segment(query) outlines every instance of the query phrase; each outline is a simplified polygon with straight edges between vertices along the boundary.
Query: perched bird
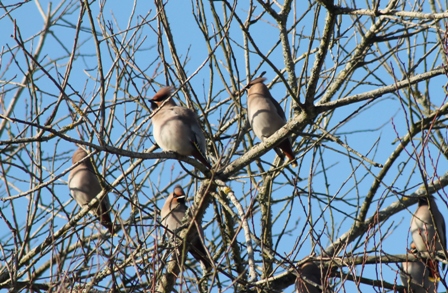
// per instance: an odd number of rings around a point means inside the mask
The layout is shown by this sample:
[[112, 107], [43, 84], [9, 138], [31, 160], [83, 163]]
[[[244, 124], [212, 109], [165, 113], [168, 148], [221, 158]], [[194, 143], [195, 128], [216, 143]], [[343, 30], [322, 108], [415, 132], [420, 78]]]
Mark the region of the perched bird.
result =
[[[251, 127], [258, 138], [263, 141], [269, 137], [286, 124], [287, 120], [283, 110], [277, 101], [273, 98], [264, 82], [267, 78], [257, 78], [249, 83], [248, 90], [247, 104], [248, 110], [248, 117]], [[279, 153], [279, 148], [289, 160], [294, 168], [298, 165], [292, 148], [292, 144], [289, 137], [286, 137], [276, 148], [276, 152]]]
[[[411, 220], [411, 228], [412, 238], [417, 250], [421, 252], [432, 252], [444, 249], [446, 249], [446, 227], [444, 218], [438, 208], [433, 196], [424, 196], [419, 198], [418, 207]], [[440, 280], [440, 276], [438, 266], [438, 261], [432, 259], [428, 259], [429, 273], [429, 281], [436, 281]], [[434, 217], [435, 225], [433, 219]]]
[[[312, 282], [318, 285], [318, 286], [322, 286], [321, 273], [320, 269], [315, 263], [311, 262], [306, 262], [301, 266], [299, 271], [300, 275], [296, 280], [296, 293], [321, 293], [322, 291], [320, 288], [306, 281], [308, 280]], [[305, 281], [302, 277], [306, 277]]]
[[[85, 160], [70, 171], [68, 184], [71, 194], [78, 204], [82, 207], [86, 205], [102, 191], [102, 189], [93, 167], [90, 158]], [[102, 199], [99, 205], [93, 208], [90, 212], [99, 218], [102, 225], [106, 227], [112, 235], [114, 233], [114, 229], [110, 214], [111, 206], [107, 193]], [[78, 148], [74, 153], [72, 159], [72, 163], [75, 164], [83, 159], [88, 155], [82, 148]]]
[[[162, 224], [167, 229], [170, 234], [174, 233], [181, 225], [184, 217], [187, 211], [187, 207], [185, 201], [186, 196], [181, 186], [180, 185], [176, 185], [172, 193], [168, 197], [164, 205], [161, 210], [161, 214]], [[199, 234], [195, 235], [192, 241], [189, 251], [195, 259], [199, 261], [205, 266], [207, 270], [211, 268], [211, 264], [207, 257], [206, 250], [204, 246], [199, 237], [200, 234], [203, 239], [204, 232], [200, 226], [197, 231]]]
[[178, 106], [170, 97], [172, 91], [172, 87], [164, 87], [158, 91], [151, 101], [152, 110], [157, 111], [152, 118], [153, 124], [153, 133], [156, 143], [165, 151], [171, 151], [186, 156], [192, 156], [204, 164], [208, 169], [212, 168], [206, 158], [206, 143], [205, 138], [196, 115], [192, 110], [184, 107]]
[[[421, 261], [417, 261], [415, 262], [402, 262], [402, 272], [400, 273], [400, 277], [403, 284], [406, 288], [405, 293], [437, 293], [437, 282], [431, 282], [429, 279], [429, 275], [430, 269]], [[411, 242], [411, 252], [415, 254], [417, 253], [415, 243]]]

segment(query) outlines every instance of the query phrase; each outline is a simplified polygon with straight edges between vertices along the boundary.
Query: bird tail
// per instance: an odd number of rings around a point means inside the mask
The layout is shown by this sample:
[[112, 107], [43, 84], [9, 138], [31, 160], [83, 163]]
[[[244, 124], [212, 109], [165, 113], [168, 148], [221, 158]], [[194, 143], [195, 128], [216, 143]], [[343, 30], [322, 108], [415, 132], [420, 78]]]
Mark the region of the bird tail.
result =
[[292, 149], [292, 145], [289, 139], [284, 139], [278, 146], [278, 148], [280, 148], [285, 156], [287, 157], [291, 164], [294, 168], [298, 166], [298, 164], [293, 151]]
[[100, 221], [103, 226], [108, 229], [109, 232], [113, 235], [114, 235], [114, 225], [113, 225], [111, 217], [109, 212], [106, 212], [101, 215]]
[[427, 265], [429, 269], [429, 274], [428, 279], [432, 282], [436, 282], [440, 281], [440, 275], [438, 265], [438, 261], [428, 259], [427, 261]]
[[204, 246], [200, 239], [199, 240], [199, 236], [192, 244], [189, 250], [189, 251], [195, 259], [201, 262], [208, 272], [212, 267], [210, 260], [207, 258], [207, 254]]
[[194, 141], [192, 141], [194, 148], [194, 150], [192, 156], [198, 160], [202, 163], [209, 169], [211, 169], [211, 165], [210, 164], [207, 160], [205, 154], [203, 154], [203, 153], [199, 147], [199, 145]]

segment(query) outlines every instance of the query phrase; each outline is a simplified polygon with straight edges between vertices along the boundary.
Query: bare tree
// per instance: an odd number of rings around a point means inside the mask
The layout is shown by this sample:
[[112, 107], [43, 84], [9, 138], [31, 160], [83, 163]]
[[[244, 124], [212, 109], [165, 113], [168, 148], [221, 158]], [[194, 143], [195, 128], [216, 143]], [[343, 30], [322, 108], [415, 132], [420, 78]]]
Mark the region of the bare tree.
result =
[[[446, 4], [435, 1], [321, 1], [157, 1], [61, 1], [44, 3], [40, 1], [1, 2], [0, 111], [0, 197], [2, 201], [0, 212], [0, 287], [12, 291], [82, 292], [293, 292], [295, 279], [302, 276], [300, 266], [313, 261], [322, 273], [322, 292], [368, 292], [405, 290], [398, 280], [402, 260], [417, 261], [422, 257], [406, 253], [410, 243], [409, 224], [418, 196], [434, 195], [440, 208], [446, 215], [448, 174], [447, 121], [448, 109], [446, 81], [448, 42], [445, 28]], [[194, 159], [159, 150], [152, 136], [150, 99], [162, 86], [173, 86], [175, 102], [196, 111], [206, 137], [210, 170]], [[271, 93], [285, 111], [289, 123], [261, 143], [249, 127], [246, 110], [247, 84], [259, 76], [265, 76]], [[79, 208], [70, 196], [67, 182], [73, 152], [79, 145], [90, 151], [103, 191], [87, 207]], [[169, 240], [158, 213], [175, 184], [181, 184], [189, 198], [190, 211], [175, 239]], [[203, 241], [213, 268], [206, 272], [187, 252], [197, 224], [205, 230]], [[89, 211], [104, 194], [109, 194], [116, 233], [111, 236]], [[290, 135], [299, 166], [295, 169], [272, 149]], [[438, 290], [446, 291], [446, 273], [442, 272]], [[445, 253], [438, 253], [439, 260], [445, 264]]]

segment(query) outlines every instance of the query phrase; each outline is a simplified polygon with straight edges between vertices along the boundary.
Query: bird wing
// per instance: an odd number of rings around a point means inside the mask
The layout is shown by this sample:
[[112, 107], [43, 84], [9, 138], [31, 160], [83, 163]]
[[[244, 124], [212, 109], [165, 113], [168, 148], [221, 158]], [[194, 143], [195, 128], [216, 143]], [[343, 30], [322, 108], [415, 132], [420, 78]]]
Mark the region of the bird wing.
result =
[[441, 236], [442, 245], [445, 249], [447, 248], [447, 244], [446, 229], [446, 224], [445, 220], [442, 215], [441, 227], [442, 231], [438, 233], [442, 234], [443, 232], [442, 238]]
[[269, 94], [270, 96], [270, 100], [274, 106], [276, 110], [278, 115], [282, 118], [285, 123], [287, 122], [285, 114], [280, 104]]

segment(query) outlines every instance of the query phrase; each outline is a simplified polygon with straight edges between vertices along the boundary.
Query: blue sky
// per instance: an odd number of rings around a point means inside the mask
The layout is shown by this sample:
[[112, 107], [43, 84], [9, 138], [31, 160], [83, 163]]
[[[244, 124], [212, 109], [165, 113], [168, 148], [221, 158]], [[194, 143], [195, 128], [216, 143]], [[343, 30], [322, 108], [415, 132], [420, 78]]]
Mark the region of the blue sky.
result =
[[[274, 236], [274, 244], [278, 239], [278, 252], [282, 254], [290, 253], [299, 237], [303, 247], [292, 253], [297, 261], [311, 253], [311, 241], [300, 236], [300, 231], [310, 229], [306, 222], [306, 213], [311, 213], [316, 222], [315, 235], [323, 234], [321, 246], [315, 249], [317, 254], [350, 227], [358, 203], [368, 191], [379, 169], [347, 158], [345, 149], [331, 141], [324, 140], [320, 148], [305, 151], [315, 138], [307, 136], [297, 156], [303, 159], [297, 173], [289, 171], [275, 180], [273, 197], [274, 201], [292, 194], [293, 188], [287, 181], [298, 177], [306, 179], [298, 182], [298, 187], [320, 195], [311, 199], [311, 211], [307, 204], [307, 195], [301, 195], [302, 204], [296, 198], [293, 205], [283, 210], [283, 204], [273, 206], [274, 219], [280, 211], [273, 228], [273, 234], [282, 231], [286, 220], [286, 235]], [[107, 1], [102, 9], [103, 22], [113, 27], [118, 46], [140, 47], [128, 60], [124, 80], [120, 80], [122, 72], [112, 69], [115, 59], [103, 37], [99, 36], [104, 71], [107, 81], [106, 104], [120, 103], [115, 112], [106, 110], [110, 123], [110, 144], [125, 149], [141, 152], [153, 145], [151, 125], [143, 108], [132, 99], [141, 94], [150, 98], [162, 85], [167, 85], [167, 74], [161, 65], [155, 30], [158, 26], [154, 4], [142, 1], [132, 2]], [[320, 121], [319, 126], [329, 130], [343, 121], [332, 133], [360, 153], [383, 165], [397, 145], [396, 138], [406, 135], [410, 110], [393, 94], [387, 94], [368, 105], [357, 116], [344, 120], [367, 102], [362, 102], [339, 108]], [[190, 82], [201, 102], [213, 98], [212, 106], [226, 99], [229, 95], [214, 68], [212, 77], [209, 61], [201, 68], [208, 55], [208, 50], [193, 17], [198, 8], [187, 1], [168, 1], [166, 8], [178, 52], [188, 78], [195, 73]], [[173, 159], [158, 165], [156, 160], [146, 160], [133, 174], [133, 180], [123, 181], [117, 189], [128, 197], [137, 196], [140, 203], [148, 209], [144, 211], [154, 216], [156, 207], [160, 208], [167, 193], [158, 193], [176, 178], [182, 177], [181, 184], [186, 185], [192, 181]], [[76, 23], [79, 13], [76, 3], [63, 2], [53, 19], [57, 24], [51, 27], [39, 58], [54, 79], [61, 81], [68, 62], [68, 54], [73, 46], [75, 29], [68, 24]], [[99, 102], [98, 63], [88, 17], [83, 17], [83, 31], [79, 34], [80, 56], [75, 60], [66, 92], [74, 102], [93, 100], [95, 105]], [[249, 62], [245, 57], [243, 33], [234, 20], [228, 32], [234, 59], [231, 63], [238, 68], [239, 76], [230, 76], [221, 47], [216, 50], [217, 61], [227, 83], [233, 78], [244, 85], [248, 74], [259, 74], [264, 71], [269, 82], [276, 76], [272, 68], [261, 60], [250, 45]], [[54, 206], [59, 206], [54, 196], [64, 203], [71, 200], [66, 184], [67, 174], [36, 195], [3, 202], [2, 209], [6, 216], [11, 216], [12, 211], [25, 213], [24, 207], [32, 203], [42, 215], [41, 224], [53, 223], [56, 230], [67, 222], [63, 215], [53, 221], [51, 216], [44, 216]], [[423, 181], [412, 159], [407, 163], [410, 155], [403, 153], [377, 194], [368, 216], [372, 216], [376, 207], [380, 210], [397, 200], [397, 196], [387, 190], [386, 185], [406, 194], [412, 193]], [[16, 53], [12, 20], [4, 14], [1, 20], [0, 42], [3, 52], [2, 71], [10, 61], [12, 65], [1, 76], [3, 87], [3, 104], [7, 107], [17, 91], [16, 82], [21, 82], [28, 63], [20, 49], [15, 60], [10, 60], [9, 47]], [[39, 106], [43, 114], [35, 119], [42, 125], [53, 111], [60, 91], [47, 76], [40, 71], [33, 76], [40, 91], [33, 99], [31, 91], [21, 95], [11, 117], [27, 120]], [[390, 254], [403, 254], [409, 239], [408, 230], [412, 209], [393, 216], [367, 244], [367, 251], [375, 246]], [[10, 13], [10, 17], [15, 20], [27, 50], [34, 51], [40, 41], [38, 34], [43, 29], [43, 20], [35, 2], [27, 2]], [[374, 71], [375, 76], [360, 68], [339, 91], [334, 99], [362, 93], [395, 82], [383, 65]], [[58, 155], [56, 160], [47, 162], [43, 167], [43, 181], [47, 181], [69, 168], [71, 152], [77, 147], [71, 142], [56, 138], [41, 144], [43, 158]], [[346, 53], [334, 46], [325, 62], [316, 96], [317, 102], [333, 79], [330, 69], [350, 55], [360, 36], [346, 33], [339, 40], [340, 44], [347, 42]], [[249, 29], [259, 49], [266, 55], [278, 41], [278, 29], [272, 17], [265, 15]], [[103, 163], [99, 167], [109, 182], [113, 182], [130, 164], [129, 158], [102, 153], [96, 159]], [[306, 37], [300, 39], [291, 35], [291, 43], [295, 42], [299, 55], [307, 52], [315, 13], [310, 11], [296, 27], [296, 33]], [[428, 177], [444, 174], [448, 166], [446, 159], [439, 156], [439, 151], [430, 144], [425, 153]], [[244, 208], [248, 208], [254, 195], [253, 182], [244, 177], [228, 183], [234, 190]], [[404, 77], [399, 70], [400, 66], [408, 67], [408, 57], [414, 56], [417, 61], [425, 52], [421, 45], [410, 50], [397, 53], [400, 59], [389, 58], [387, 65], [393, 68], [399, 81]], [[94, 135], [86, 135], [100, 126], [93, 113], [88, 113], [91, 126], [83, 124], [65, 134], [74, 139], [93, 137], [93, 143], [98, 143]], [[443, 88], [447, 77], [440, 76], [431, 80], [429, 96], [436, 107], [446, 103]], [[363, 273], [364, 278], [381, 278], [393, 284], [397, 274], [384, 265], [377, 268], [368, 264]], [[17, 187], [9, 191], [12, 196], [30, 188], [29, 175], [24, 175], [20, 169], [12, 167], [8, 175]], [[57, 111], [54, 126], [59, 129], [73, 122], [70, 103], [63, 101]], [[291, 100], [283, 83], [272, 86], [271, 93], [289, 112]], [[223, 113], [234, 104], [228, 101], [208, 117], [214, 132], [221, 121], [226, 119]], [[204, 223], [212, 223], [205, 229], [208, 240], [218, 231], [214, 211], [211, 205], [204, 216]], [[111, 193], [111, 201], [117, 200], [116, 207], [123, 210], [121, 217], [126, 220], [131, 212], [126, 199]], [[422, 73], [433, 64], [442, 64], [436, 51], [428, 55], [428, 63], [418, 65], [414, 74]], [[269, 56], [269, 60], [280, 69], [285, 68], [279, 44]], [[353, 29], [354, 18], [341, 16], [338, 34]], [[10, 125], [11, 137], [18, 137], [25, 126], [19, 123]], [[256, 235], [260, 236], [259, 213], [252, 218], [251, 226]], [[249, 8], [246, 3], [238, 3], [236, 13], [244, 19]], [[94, 2], [91, 7], [98, 32], [99, 5], [103, 2]], [[46, 12], [50, 4], [53, 11], [59, 4], [42, 0], [39, 5]], [[433, 29], [429, 29], [428, 49], [437, 42]], [[316, 24], [322, 29], [325, 19], [325, 12], [322, 8]], [[210, 12], [206, 21], [210, 31], [217, 31]], [[274, 160], [276, 152], [270, 151], [261, 158], [269, 163]], [[348, 280], [341, 291], [350, 293], [356, 287]], [[327, 196], [345, 199], [333, 201], [330, 208], [326, 207]], [[304, 64], [304, 59], [296, 64], [296, 73], [299, 77]], [[172, 63], [166, 41], [163, 37], [166, 59]], [[306, 75], [308, 77], [315, 58], [314, 53], [310, 58]], [[371, 286], [361, 285], [362, 292], [377, 292]], [[146, 16], [149, 22], [137, 30], [136, 25]], [[38, 130], [29, 128], [22, 136], [27, 137], [35, 134]], [[369, 29], [372, 20], [365, 16], [361, 22]], [[77, 206], [72, 202], [65, 209], [70, 215]], [[231, 135], [236, 133], [238, 125], [234, 125], [225, 133]], [[154, 235], [147, 239], [147, 247], [155, 245]], [[152, 231], [154, 222], [148, 219], [146, 232]], [[3, 183], [0, 187], [2, 197], [9, 196]], [[307, 88], [302, 85], [299, 92], [302, 100]], [[300, 3], [296, 3], [297, 14], [304, 13]], [[261, 12], [260, 5], [255, 4], [254, 16]], [[446, 214], [448, 208], [439, 200], [442, 212]], [[31, 246], [38, 244], [47, 235], [41, 235]], [[11, 139], [4, 131], [0, 140]], [[95, 228], [85, 233], [96, 233], [98, 226], [89, 226]], [[387, 50], [384, 44], [380, 44], [377, 50]], [[177, 97], [184, 102], [186, 97], [180, 93]], [[257, 175], [253, 180], [260, 184], [261, 178]], [[5, 230], [5, 222], [0, 222], [1, 231]], [[124, 239], [116, 238], [113, 243], [116, 245]], [[223, 146], [230, 144], [231, 140], [223, 140]], [[30, 145], [28, 149], [31, 154], [36, 149]], [[310, 47], [317, 48], [318, 38]], [[258, 171], [255, 164], [251, 164], [252, 171]], [[327, 235], [330, 228], [334, 228], [333, 235]], [[315, 174], [308, 182], [310, 170]], [[189, 196], [193, 195], [194, 187], [190, 187]], [[214, 3], [220, 13], [221, 4]], [[304, 133], [310, 132], [312, 127], [306, 127]], [[442, 134], [446, 140], [446, 130], [441, 129]], [[338, 64], [337, 74], [344, 67]], [[219, 36], [210, 43], [216, 45]], [[245, 105], [246, 94], [240, 100]], [[237, 238], [243, 242], [243, 232]], [[260, 142], [250, 133], [255, 143]], [[207, 12], [210, 2], [204, 4]], [[391, 44], [400, 45], [399, 39]], [[372, 54], [364, 62], [374, 58]], [[327, 167], [325, 175], [320, 171]], [[291, 286], [285, 292], [294, 291]], [[367, 81], [360, 82], [369, 74]], [[420, 90], [425, 91], [422, 83]], [[392, 232], [387, 229], [396, 227]]]

